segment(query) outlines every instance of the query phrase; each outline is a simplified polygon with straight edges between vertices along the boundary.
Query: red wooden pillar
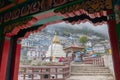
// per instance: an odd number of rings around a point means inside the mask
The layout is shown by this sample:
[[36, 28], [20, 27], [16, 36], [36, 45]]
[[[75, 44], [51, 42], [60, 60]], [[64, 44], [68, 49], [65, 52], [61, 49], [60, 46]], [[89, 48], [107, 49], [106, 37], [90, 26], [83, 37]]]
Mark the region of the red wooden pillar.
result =
[[[1, 70], [1, 65], [2, 57], [3, 47], [4, 43], [3, 45], [4, 41], [4, 37], [3, 36], [1, 41], [0, 39], [0, 68]], [[1, 37], [1, 36], [0, 35], [0, 37]]]
[[20, 54], [21, 48], [21, 44], [17, 43], [16, 46], [15, 57], [14, 61], [15, 59], [14, 63], [13, 72], [13, 79], [11, 80], [18, 80], [19, 67], [20, 59]]
[[0, 72], [0, 80], [6, 80], [6, 72], [8, 59], [9, 53], [10, 44], [10, 40], [9, 39], [5, 39], [3, 45], [2, 55], [1, 59], [2, 57], [1, 61]]
[[108, 24], [109, 34], [111, 44], [112, 52], [113, 61], [115, 76], [116, 80], [120, 80], [120, 54], [119, 56], [120, 52], [119, 54], [118, 42], [116, 30], [116, 25], [115, 20], [108, 20]]
[[0, 69], [1, 67], [2, 56], [3, 46], [3, 42], [5, 37], [3, 33], [4, 27], [0, 26]]
[[1, 68], [2, 57], [3, 51], [4, 39], [3, 37], [3, 40], [0, 41], [0, 70]]

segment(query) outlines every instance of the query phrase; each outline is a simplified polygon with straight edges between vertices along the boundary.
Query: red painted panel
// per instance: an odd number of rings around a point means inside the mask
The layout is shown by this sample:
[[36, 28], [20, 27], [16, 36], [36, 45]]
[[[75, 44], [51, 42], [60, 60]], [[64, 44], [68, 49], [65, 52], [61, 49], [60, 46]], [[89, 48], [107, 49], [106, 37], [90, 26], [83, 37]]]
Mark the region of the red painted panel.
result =
[[10, 42], [6, 40], [5, 39], [4, 43], [2, 55], [1, 65], [0, 72], [0, 80], [5, 80], [6, 76], [6, 71], [8, 58], [9, 52]]
[[108, 26], [110, 39], [112, 51], [113, 63], [114, 67], [115, 75], [116, 80], [120, 80], [120, 57], [119, 53], [118, 42], [116, 32], [115, 26], [116, 24], [114, 20], [110, 20], [112, 21], [108, 21], [108, 24], [109, 28]]
[[13, 76], [13, 80], [18, 80], [18, 75], [19, 69], [20, 57], [21, 44], [17, 44], [16, 47], [15, 59], [13, 60], [15, 60], [14, 63], [14, 67]]

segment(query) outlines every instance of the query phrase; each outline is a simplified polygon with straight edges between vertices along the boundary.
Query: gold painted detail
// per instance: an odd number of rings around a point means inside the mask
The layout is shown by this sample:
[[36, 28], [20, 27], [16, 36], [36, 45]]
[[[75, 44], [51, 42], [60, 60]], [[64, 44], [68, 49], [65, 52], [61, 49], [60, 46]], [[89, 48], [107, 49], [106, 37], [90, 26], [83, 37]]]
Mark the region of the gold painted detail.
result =
[[18, 27], [28, 23], [28, 21], [29, 21], [33, 18], [27, 18], [29, 19], [25, 19], [20, 21], [16, 21], [11, 24], [10, 24], [6, 26], [5, 25], [4, 32], [5, 33], [9, 33], [16, 27]]
[[115, 13], [116, 23], [119, 24], [120, 22], [120, 6], [119, 5], [115, 5], [115, 10], [114, 8]]
[[55, 34], [55, 35], [53, 39], [53, 43], [60, 43], [60, 40], [56, 33]]
[[54, 12], [61, 12], [63, 14], [67, 12], [71, 12], [76, 10], [83, 9], [89, 13], [91, 14], [95, 12], [98, 12], [102, 10], [108, 10], [112, 9], [112, 1], [110, 0], [82, 0], [84, 1], [80, 3], [80, 2], [69, 6], [62, 9], [57, 10]]
[[52, 8], [54, 8], [61, 5], [66, 4], [75, 0], [30, 0], [32, 1], [27, 4], [24, 4], [21, 6], [17, 8], [17, 7], [12, 8], [9, 10], [5, 12], [1, 12], [0, 15], [0, 24], [3, 24], [12, 20], [15, 20], [19, 18], [28, 16], [29, 15], [35, 14], [39, 12], [42, 12], [48, 10]]

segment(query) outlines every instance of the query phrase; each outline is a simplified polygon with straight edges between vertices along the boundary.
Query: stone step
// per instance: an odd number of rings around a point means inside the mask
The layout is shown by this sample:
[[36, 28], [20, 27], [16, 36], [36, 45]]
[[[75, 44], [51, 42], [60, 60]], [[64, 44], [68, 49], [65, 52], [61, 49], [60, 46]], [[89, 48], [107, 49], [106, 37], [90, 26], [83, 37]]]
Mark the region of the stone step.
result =
[[77, 73], [72, 72], [71, 75], [78, 76], [92, 76], [101, 75], [108, 76], [112, 76], [112, 74], [110, 73], [79, 73], [81, 72]]
[[113, 77], [113, 76], [110, 71], [109, 68], [102, 66], [97, 66], [90, 64], [71, 64], [71, 77], [68, 79], [66, 80], [114, 80]]
[[99, 68], [97, 67], [92, 68], [90, 67], [91, 68], [85, 67], [71, 67], [71, 69], [77, 69], [82, 70], [80, 69], [85, 70], [99, 70], [97, 69], [102, 70], [109, 69], [106, 67]]
[[[74, 66], [96, 66], [98, 65], [88, 64], [76, 64], [74, 63], [69, 65]], [[100, 66], [99, 65], [99, 67], [100, 67]], [[101, 67], [102, 67], [102, 66], [101, 65]]]
[[71, 72], [88, 72], [86, 71], [91, 72], [93, 71], [94, 72], [110, 72], [110, 70], [83, 70], [75, 69], [77, 70], [73, 69], [72, 68]]
[[73, 69], [72, 67], [71, 72], [88, 72], [86, 71], [91, 72], [110, 72], [110, 70], [108, 69], [79, 69], [75, 68]]
[[73, 71], [71, 72], [77, 73], [81, 72], [82, 73], [110, 73], [110, 71]]
[[[88, 67], [92, 66], [90, 67], [95, 66], [97, 65], [89, 64], [69, 64], [72, 66], [90, 66]], [[101, 65], [101, 67], [102, 67], [102, 66]]]
[[107, 68], [70, 68], [73, 70], [77, 69], [78, 70], [110, 70]]
[[77, 71], [75, 70], [80, 71], [109, 71], [109, 69], [105, 68], [107, 69], [98, 68], [94, 68], [96, 69], [92, 68], [85, 68], [87, 69], [83, 68], [85, 69], [81, 68], [71, 68], [72, 71]]
[[108, 67], [100, 66], [71, 66], [71, 68], [97, 68], [106, 69]]
[[114, 80], [113, 76], [72, 76], [69, 78], [65, 80]]
[[71, 67], [71, 69], [86, 69], [84, 70], [88, 69], [86, 70], [93, 69], [91, 70], [100, 69], [110, 69], [107, 67]]

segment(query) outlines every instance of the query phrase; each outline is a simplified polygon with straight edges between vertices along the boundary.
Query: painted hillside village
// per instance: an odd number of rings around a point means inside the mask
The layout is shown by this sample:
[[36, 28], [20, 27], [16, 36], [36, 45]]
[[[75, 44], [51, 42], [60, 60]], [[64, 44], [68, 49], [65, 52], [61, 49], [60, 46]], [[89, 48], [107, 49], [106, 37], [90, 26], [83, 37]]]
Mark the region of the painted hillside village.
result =
[[109, 39], [109, 37], [107, 29], [107, 25], [102, 25], [93, 27], [93, 25], [87, 22], [79, 25], [74, 25], [62, 23], [51, 25], [48, 26], [41, 31], [37, 33], [31, 33], [29, 37], [22, 40], [21, 45], [22, 43], [21, 55], [19, 71], [18, 80], [114, 80], [114, 72], [112, 62], [112, 56], [111, 58], [112, 53], [110, 44]]

